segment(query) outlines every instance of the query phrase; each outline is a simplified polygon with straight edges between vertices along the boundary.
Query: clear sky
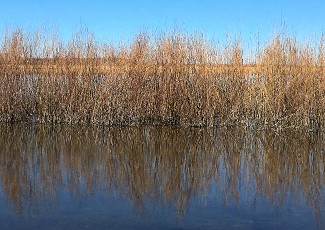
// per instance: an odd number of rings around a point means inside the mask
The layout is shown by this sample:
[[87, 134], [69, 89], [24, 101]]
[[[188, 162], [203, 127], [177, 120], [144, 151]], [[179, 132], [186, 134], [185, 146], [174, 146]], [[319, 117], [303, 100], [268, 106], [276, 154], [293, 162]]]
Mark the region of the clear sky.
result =
[[288, 30], [299, 37], [305, 38], [311, 35], [320, 35], [325, 29], [325, 0], [275, 0], [271, 1], [255, 0], [238, 1], [188, 0], [150, 0], [113, 0], [109, 1], [85, 0], [1, 0], [0, 9], [0, 31], [7, 27], [22, 27], [28, 29], [34, 29], [42, 26], [58, 28], [63, 39], [68, 37], [79, 28], [86, 27], [93, 31], [98, 39], [104, 39], [109, 41], [128, 40], [137, 32], [142, 30], [153, 31], [170, 30], [177, 27], [190, 32], [196, 31], [201, 32], [209, 38], [222, 39], [226, 33], [233, 34], [239, 34], [247, 43], [250, 38], [254, 39], [259, 34], [262, 38], [270, 35], [285, 24]]

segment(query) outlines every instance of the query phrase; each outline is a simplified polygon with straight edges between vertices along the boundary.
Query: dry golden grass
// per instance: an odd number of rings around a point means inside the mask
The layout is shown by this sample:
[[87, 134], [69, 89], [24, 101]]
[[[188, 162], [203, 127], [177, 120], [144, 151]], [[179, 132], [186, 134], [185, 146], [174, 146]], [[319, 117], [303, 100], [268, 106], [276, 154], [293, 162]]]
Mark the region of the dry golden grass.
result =
[[324, 38], [317, 44], [299, 44], [294, 37], [283, 35], [276, 35], [257, 52], [253, 64], [243, 61], [243, 50], [240, 40], [229, 41], [225, 46], [218, 46], [206, 41], [202, 35], [190, 35], [178, 32], [150, 35], [143, 33], [138, 34], [131, 43], [117, 46], [98, 42], [92, 34], [82, 31], [73, 36], [68, 43], [62, 42], [57, 35], [39, 32], [27, 33], [18, 29], [10, 33], [3, 33], [0, 51], [0, 121], [5, 122], [19, 121], [61, 123], [133, 124], [151, 123], [156, 124], [172, 124], [208, 126], [251, 122], [271, 125], [277, 127], [310, 127], [314, 129], [324, 127], [325, 99], [325, 53]]

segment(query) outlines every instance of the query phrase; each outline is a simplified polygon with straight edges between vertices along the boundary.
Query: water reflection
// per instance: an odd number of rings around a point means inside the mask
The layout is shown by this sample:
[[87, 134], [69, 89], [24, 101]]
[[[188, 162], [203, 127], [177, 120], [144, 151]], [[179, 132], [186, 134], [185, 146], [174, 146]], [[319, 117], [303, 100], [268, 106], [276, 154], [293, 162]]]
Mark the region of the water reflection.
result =
[[17, 126], [0, 126], [0, 167], [1, 187], [4, 196], [14, 208], [17, 214], [32, 212], [36, 213], [41, 206], [57, 206], [60, 198], [60, 191], [65, 190], [73, 199], [81, 200], [103, 190], [129, 199], [138, 212], [146, 212], [146, 201], [150, 200], [156, 206], [170, 205], [177, 217], [182, 217], [189, 209], [190, 200], [194, 197], [202, 201], [213, 183], [222, 191], [223, 203], [235, 202], [238, 206], [248, 197], [254, 200], [264, 198], [276, 206], [280, 206], [291, 196], [297, 203], [306, 202], [319, 226], [323, 226], [325, 185], [324, 178], [325, 146], [323, 134], [296, 132], [275, 133], [263, 130], [246, 130], [238, 128], [224, 130], [165, 127], [97, 128], [69, 126]]

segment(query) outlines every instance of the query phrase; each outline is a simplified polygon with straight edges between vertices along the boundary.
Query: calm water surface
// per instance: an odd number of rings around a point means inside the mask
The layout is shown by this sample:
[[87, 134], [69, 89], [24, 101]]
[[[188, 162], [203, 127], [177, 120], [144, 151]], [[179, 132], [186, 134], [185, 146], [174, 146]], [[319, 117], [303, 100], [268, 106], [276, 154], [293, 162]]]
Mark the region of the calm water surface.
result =
[[72, 126], [28, 126], [20, 124], [14, 126], [0, 125], [0, 229], [262, 229], [325, 229], [325, 154], [324, 134], [307, 133], [295, 131], [275, 133], [271, 131], [246, 130], [238, 128], [228, 129], [203, 129], [164, 127], [123, 127], [103, 128]]

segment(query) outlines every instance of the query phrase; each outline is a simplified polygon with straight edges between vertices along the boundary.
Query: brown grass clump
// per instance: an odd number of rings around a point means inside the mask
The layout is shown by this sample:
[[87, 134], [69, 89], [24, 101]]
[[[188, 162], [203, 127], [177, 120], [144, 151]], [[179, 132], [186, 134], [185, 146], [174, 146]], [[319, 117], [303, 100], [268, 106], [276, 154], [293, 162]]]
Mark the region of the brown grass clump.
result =
[[324, 66], [325, 55], [324, 37], [320, 41], [317, 48], [309, 44], [299, 44], [293, 36], [277, 35], [256, 54], [256, 64], [245, 63], [241, 42], [237, 40], [229, 41], [226, 45], [217, 47], [199, 34], [190, 35], [178, 32], [164, 33], [158, 36], [139, 33], [130, 44], [115, 45], [96, 41], [95, 37], [86, 31], [82, 31], [76, 34], [66, 43], [60, 40], [57, 35], [40, 32], [28, 33], [20, 29], [3, 33], [0, 54], [0, 122], [28, 121], [32, 122], [69, 123], [132, 124], [150, 123], [159, 124], [206, 125], [210, 126], [226, 124], [254, 122], [282, 127], [307, 127], [318, 128], [324, 126], [325, 99]]

